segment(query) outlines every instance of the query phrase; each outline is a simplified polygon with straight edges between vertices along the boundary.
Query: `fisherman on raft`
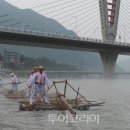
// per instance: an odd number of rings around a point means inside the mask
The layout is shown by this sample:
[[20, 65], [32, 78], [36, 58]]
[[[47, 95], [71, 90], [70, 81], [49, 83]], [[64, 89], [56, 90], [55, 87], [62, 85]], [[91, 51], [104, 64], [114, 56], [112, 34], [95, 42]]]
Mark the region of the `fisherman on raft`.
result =
[[12, 73], [10, 74], [11, 78], [12, 89], [11, 90], [15, 92], [18, 92], [18, 84], [20, 83], [18, 78], [17, 77], [15, 73]]
[[0, 89], [3, 88], [3, 82], [1, 76], [0, 79]]
[[30, 82], [29, 86], [33, 86], [31, 91], [32, 93], [30, 97], [30, 104], [31, 104], [35, 101], [38, 94], [42, 97], [44, 102], [47, 103], [49, 103], [49, 101], [48, 97], [45, 92], [45, 84], [48, 88], [48, 90], [50, 86], [50, 82], [45, 72], [45, 69], [41, 66], [38, 67], [38, 72], [33, 74], [32, 78]]
[[30, 91], [34, 89], [32, 87], [35, 85], [29, 86], [32, 78], [35, 73], [38, 72], [38, 67], [34, 67], [32, 70], [30, 75], [27, 81], [28, 91], [27, 89], [27, 94], [25, 95], [30, 96], [31, 96], [32, 91]]

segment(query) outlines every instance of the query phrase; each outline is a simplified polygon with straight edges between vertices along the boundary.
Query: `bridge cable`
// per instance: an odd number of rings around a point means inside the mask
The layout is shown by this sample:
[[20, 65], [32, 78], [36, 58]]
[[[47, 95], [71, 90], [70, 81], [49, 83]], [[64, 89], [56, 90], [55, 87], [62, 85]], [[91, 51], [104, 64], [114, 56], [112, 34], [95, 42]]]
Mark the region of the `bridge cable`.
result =
[[[86, 15], [79, 19], [82, 20], [86, 18], [86, 17], [98, 11], [94, 11], [93, 13], [89, 14]], [[86, 12], [84, 12], [78, 15], [75, 16], [78, 17], [84, 14]], [[71, 20], [72, 20], [72, 18], [68, 20], [62, 22], [62, 24], [67, 22]], [[67, 26], [72, 26], [70, 25], [75, 24], [73, 23]], [[91, 9], [92, 11], [95, 7]], [[89, 11], [87, 13], [91, 11], [89, 9]]]
[[[41, 12], [46, 10], [51, 9], [55, 7], [59, 7], [59, 6], [67, 4], [71, 2], [74, 2], [74, 0], [70, 0], [70, 1], [58, 4], [44, 9], [36, 11], [37, 12]], [[78, 2], [78, 3], [82, 3], [83, 1], [82, 2]], [[63, 8], [62, 7], [62, 9], [63, 9]], [[53, 12], [53, 11], [52, 10], [52, 12]]]
[[55, 3], [63, 0], [57, 0], [52, 2], [44, 4], [43, 4], [36, 6], [35, 6], [31, 8], [28, 9], [33, 9], [38, 8], [44, 6], [51, 5], [49, 4]]
[[[96, 27], [92, 27], [94, 28], [94, 32], [93, 30], [88, 36], [89, 37], [91, 37], [93, 34], [95, 39], [96, 37], [95, 36], [95, 32], [98, 31], [100, 31], [98, 35], [101, 33], [101, 26], [99, 24], [99, 26], [95, 28]], [[89, 31], [86, 31], [83, 35], [87, 33]], [[95, 23], [95, 25], [96, 25], [96, 24]]]
[[[124, 7], [122, 8], [125, 10], [121, 10], [120, 13], [123, 13], [125, 16], [130, 17], [130, 13], [129, 15], [128, 12], [127, 13]], [[124, 13], [125, 11], [125, 15]]]
[[[128, 34], [126, 33], [125, 29], [127, 30], [127, 32], [129, 32], [130, 33], [130, 31], [126, 27], [124, 29], [121, 29], [121, 27], [120, 28], [122, 32], [128, 37], [128, 39], [130, 39], [130, 37], [128, 36]], [[123, 23], [123, 21], [120, 21], [121, 24]], [[123, 31], [122, 31], [123, 30]]]
[[[62, 24], [65, 23], [66, 23], [71, 20], [73, 19], [71, 17], [71, 19], [63, 21]], [[68, 15], [64, 17], [60, 18], [60, 19], [64, 18], [68, 16], [71, 16], [72, 14], [72, 13]], [[87, 16], [92, 15], [92, 13], [88, 15], [87, 13], [86, 17], [81, 18], [83, 19], [87, 17]], [[80, 15], [84, 14], [84, 12], [80, 14], [77, 16], [82, 16]], [[73, 13], [75, 13], [80, 12], [78, 11], [74, 12]], [[74, 24], [76, 23], [71, 23], [69, 26], [73, 24]], [[88, 9], [90, 7], [89, 5]], [[94, 6], [93, 10], [95, 8]], [[94, 14], [96, 12], [95, 10]], [[85, 9], [86, 9], [86, 8], [85, 7]], [[81, 11], [82, 11], [82, 10], [81, 9]], [[89, 11], [88, 10], [88, 12], [89, 12]], [[81, 20], [81, 19], [80, 18], [80, 20]], [[77, 24], [77, 26], [78, 26], [78, 25]], [[68, 26], [67, 25], [67, 27], [68, 27]]]
[[[99, 25], [100, 20], [97, 21], [96, 20], [90, 23], [90, 24], [87, 24], [87, 26], [89, 26], [89, 28], [83, 33], [83, 37], [86, 34], [86, 32], [90, 32], [90, 30], [92, 30], [93, 27], [96, 25]], [[93, 24], [91, 25], [91, 23], [95, 23], [94, 25]], [[91, 25], [90, 27], [89, 25]], [[95, 22], [96, 22], [96, 23]]]
[[[123, 25], [125, 25], [130, 24], [125, 22], [128, 20], [122, 12], [122, 18], [119, 19], [123, 21]], [[130, 28], [129, 26], [126, 27]]]
[[[72, 4], [68, 6], [63, 7], [59, 9], [43, 14], [45, 15], [50, 14], [63, 9], [66, 8], [79, 4], [78, 5], [81, 3], [82, 3], [84, 4], [77, 7], [75, 7], [73, 8], [60, 13], [53, 16], [51, 17], [54, 17], [60, 15], [64, 13], [69, 12], [78, 8], [82, 8], [80, 7], [86, 6], [83, 2], [85, 1], [83, 0], [83, 1], [73, 4]], [[88, 4], [95, 2], [93, 1]], [[36, 12], [37, 12], [37, 11], [36, 10]]]
[[[78, 26], [82, 25], [89, 21], [90, 21], [90, 19], [94, 18], [95, 23], [97, 19], [97, 17], [96, 17], [98, 13], [97, 12], [94, 16], [90, 17], [88, 17], [88, 19], [80, 23]], [[78, 32], [82, 31], [84, 28], [85, 27], [81, 28]], [[90, 24], [92, 23], [91, 21]], [[96, 18], [96, 19], [95, 20], [95, 18]], [[86, 26], [86, 25], [85, 24], [85, 26]]]
[[[125, 35], [122, 35], [120, 36], [124, 38], [121, 40], [125, 40], [123, 42], [127, 41], [126, 40], [126, 36], [127, 38], [128, 39], [129, 39], [128, 35], [123, 36]], [[121, 28], [118, 28], [121, 34], [121, 32], [124, 32]], [[125, 34], [126, 34], [127, 33], [125, 33]]]
[[[65, 16], [59, 19], [62, 19], [68, 16]], [[74, 13], [77, 13], [78, 11]], [[81, 10], [81, 11], [83, 11]], [[94, 2], [94, 1], [93, 1]], [[92, 3], [92, 2], [91, 3]], [[66, 12], [66, 11], [65, 12]], [[68, 15], [69, 16], [69, 15]]]
[[[90, 14], [89, 16], [92, 16], [93, 17], [88, 17], [88, 14], [87, 16], [88, 18], [88, 19], [82, 22], [79, 23], [81, 24], [77, 24], [76, 27], [78, 27], [82, 25], [88, 21], [96, 16], [97, 16], [97, 14], [93, 16], [92, 15]], [[79, 32], [83, 30], [84, 29], [86, 28], [83, 28], [79, 31], [77, 32]], [[67, 27], [71, 26], [69, 25], [70, 26], [65, 26]], [[86, 18], [85, 16], [84, 18]], [[97, 19], [97, 18], [96, 17], [96, 19]], [[74, 24], [75, 24], [75, 23], [74, 22]], [[71, 25], [72, 25], [72, 24], [71, 23]], [[73, 29], [74, 29], [74, 28], [73, 27]]]
[[[76, 9], [80, 8], [87, 5], [83, 4], [81, 7], [81, 5], [77, 7], [75, 7], [69, 10], [67, 10], [58, 14], [50, 16], [53, 17], [58, 16], [64, 14], [62, 13], [66, 13]], [[60, 18], [56, 20], [60, 20], [67, 17], [67, 16], [71, 16], [69, 15], [71, 14], [63, 16]], [[85, 9], [90, 8], [90, 6], [86, 7], [88, 8], [84, 7], [86, 8], [79, 10], [81, 11]], [[80, 11], [75, 11], [77, 12], [73, 12], [71, 15], [78, 12]], [[51, 13], [55, 12], [53, 11], [51, 12], [49, 13]], [[94, 2], [93, 0], [91, 3]], [[78, 4], [80, 3], [75, 3]], [[45, 13], [44, 15], [46, 15]], [[74, 5], [74, 4], [73, 3], [73, 5]], [[71, 6], [72, 6], [72, 5], [71, 4]], [[62, 7], [62, 9], [63, 9], [63, 8]], [[48, 13], [47, 12], [47, 14], [48, 14]]]
[[[126, 28], [124, 28], [123, 30], [120, 26], [119, 29], [122, 31], [119, 33], [123, 32], [124, 34], [123, 33], [123, 38], [125, 33], [125, 35], [126, 35], [129, 40], [130, 38], [126, 32], [125, 31], [125, 29], [126, 29], [128, 33], [130, 31]], [[124, 24], [122, 19], [119, 20], [121, 21], [119, 21], [122, 26], [122, 22]]]

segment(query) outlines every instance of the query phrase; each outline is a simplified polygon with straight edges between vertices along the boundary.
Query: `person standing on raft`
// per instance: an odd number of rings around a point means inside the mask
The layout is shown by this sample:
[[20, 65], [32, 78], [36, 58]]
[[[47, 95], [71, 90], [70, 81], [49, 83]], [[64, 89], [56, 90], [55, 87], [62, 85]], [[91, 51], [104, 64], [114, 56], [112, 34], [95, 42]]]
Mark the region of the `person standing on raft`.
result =
[[27, 81], [28, 91], [27, 89], [27, 94], [25, 95], [30, 96], [32, 92], [31, 90], [34, 90], [31, 88], [35, 85], [29, 86], [32, 78], [34, 74], [38, 71], [38, 67], [34, 67], [32, 70], [30, 75]]
[[45, 92], [45, 84], [48, 88], [48, 90], [50, 86], [50, 82], [45, 72], [45, 69], [41, 66], [38, 67], [38, 72], [33, 75], [31, 80], [29, 86], [33, 86], [32, 89], [34, 90], [31, 90], [32, 93], [30, 97], [30, 104], [31, 104], [35, 101], [38, 94], [42, 97], [44, 102], [47, 103], [49, 103], [48, 97]]
[[1, 76], [0, 78], [0, 89], [4, 88], [3, 87], [3, 82]]
[[12, 87], [12, 91], [18, 92], [18, 84], [20, 83], [15, 73], [11, 73], [10, 75], [11, 77]]

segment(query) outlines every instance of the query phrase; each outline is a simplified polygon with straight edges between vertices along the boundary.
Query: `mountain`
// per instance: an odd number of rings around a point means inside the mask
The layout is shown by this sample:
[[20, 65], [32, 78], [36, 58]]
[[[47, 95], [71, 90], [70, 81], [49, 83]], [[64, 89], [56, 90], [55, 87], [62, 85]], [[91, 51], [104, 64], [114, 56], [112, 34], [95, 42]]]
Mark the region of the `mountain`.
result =
[[[16, 46], [6, 45], [2, 45], [1, 43], [0, 48], [1, 51], [5, 50], [14, 51], [15, 51], [19, 53], [26, 55], [24, 56], [35, 57], [33, 58], [38, 57], [45, 56], [52, 60], [54, 60], [59, 63], [63, 63], [72, 65], [81, 70], [94, 71], [101, 71], [102, 67], [101, 59], [100, 58], [99, 54], [95, 53], [88, 52], [74, 51], [65, 50], [51, 49], [44, 48], [30, 47]], [[10, 4], [3, 0], [0, 0], [0, 16], [4, 15], [2, 14], [6, 14], [9, 16], [5, 17], [1, 17], [0, 20], [1, 21], [4, 21], [8, 19], [15, 19], [10, 21], [2, 23], [0, 22], [0, 25], [3, 26], [10, 26], [21, 21], [22, 21], [21, 24], [18, 24], [14, 27], [19, 28], [24, 28], [39, 31], [45, 31], [55, 33], [60, 33], [62, 34], [67, 33], [65, 34], [76, 36], [76, 35], [73, 31], [69, 30], [68, 30], [59, 23], [53, 19], [45, 17], [37, 13], [32, 10], [26, 9], [20, 9]]]
[[64, 63], [72, 65], [80, 69], [80, 70], [84, 70], [93, 71], [101, 70], [101, 61], [99, 55], [96, 53], [85, 52], [75, 51], [64, 50], [52, 49], [43, 48], [31, 47], [15, 46], [7, 45], [9, 46], [1, 45], [0, 46], [0, 50], [2, 53], [2, 50], [6, 50], [13, 51], [20, 53], [28, 57], [32, 57], [36, 58], [38, 57], [45, 56], [52, 60], [54, 60], [59, 63]]
[[12, 20], [11, 21], [2, 23], [0, 22], [0, 25], [7, 26], [11, 26], [15, 24], [16, 23], [21, 22], [21, 23], [14, 26], [17, 28], [24, 28], [33, 30], [38, 31], [44, 31], [42, 32], [46, 31], [49, 32], [56, 33], [56, 32], [60, 34], [61, 33], [67, 33], [69, 35], [76, 35], [73, 31], [69, 30], [68, 30], [56, 21], [53, 19], [45, 17], [44, 16], [37, 13], [32, 10], [28, 9], [20, 9], [10, 4], [3, 0], [0, 0], [0, 16], [4, 15], [5, 14], [9, 15], [5, 17], [1, 17], [0, 20], [1, 22], [2, 20], [4, 21], [10, 19], [14, 19]]

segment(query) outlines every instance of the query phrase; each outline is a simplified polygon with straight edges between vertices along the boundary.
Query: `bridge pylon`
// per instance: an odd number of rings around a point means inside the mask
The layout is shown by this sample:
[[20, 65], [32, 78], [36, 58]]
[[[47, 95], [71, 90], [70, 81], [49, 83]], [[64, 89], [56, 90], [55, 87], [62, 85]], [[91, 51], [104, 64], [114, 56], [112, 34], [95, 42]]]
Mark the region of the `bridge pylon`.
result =
[[[99, 6], [100, 14], [101, 24], [102, 36], [104, 41], [115, 41], [116, 39], [118, 23], [120, 7], [120, 4], [121, 0], [99, 0]], [[114, 76], [115, 72], [115, 68], [118, 55], [118, 54], [119, 53], [110, 51], [104, 50], [106, 51], [100, 52], [99, 51], [103, 65], [104, 77], [108, 78], [112, 78]]]

